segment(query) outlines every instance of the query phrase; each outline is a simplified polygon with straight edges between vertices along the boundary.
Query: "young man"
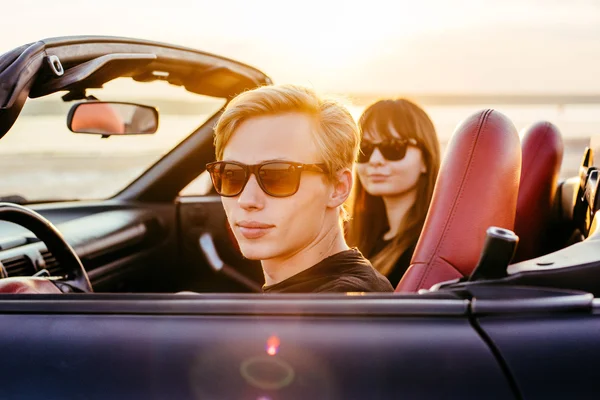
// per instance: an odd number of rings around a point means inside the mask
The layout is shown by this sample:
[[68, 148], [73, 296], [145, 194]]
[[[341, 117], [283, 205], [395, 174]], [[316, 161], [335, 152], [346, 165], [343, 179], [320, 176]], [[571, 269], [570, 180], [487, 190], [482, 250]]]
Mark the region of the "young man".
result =
[[356, 124], [348, 111], [336, 102], [320, 98], [310, 89], [289, 85], [279, 86], [267, 86], [243, 93], [229, 103], [215, 128], [216, 162], [207, 165], [216, 190], [222, 197], [222, 202], [230, 225], [245, 257], [261, 261], [265, 278], [264, 292], [306, 293], [311, 292], [387, 292], [394, 291], [388, 280], [375, 270], [359, 251], [348, 247], [342, 232], [343, 203], [349, 195], [353, 184], [352, 169], [358, 150], [360, 138]]

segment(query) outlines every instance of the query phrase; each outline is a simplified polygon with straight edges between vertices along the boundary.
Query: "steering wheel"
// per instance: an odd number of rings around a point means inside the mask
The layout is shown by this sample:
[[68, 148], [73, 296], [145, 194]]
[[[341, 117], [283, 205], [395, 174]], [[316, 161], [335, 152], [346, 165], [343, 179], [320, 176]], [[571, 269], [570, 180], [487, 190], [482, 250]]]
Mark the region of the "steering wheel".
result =
[[51, 281], [62, 291], [65, 292], [72, 291], [93, 292], [93, 290], [86, 271], [81, 261], [73, 249], [67, 242], [55, 226], [49, 221], [38, 213], [28, 208], [18, 205], [10, 203], [0, 203], [0, 221], [5, 221], [14, 223], [23, 227], [31, 231], [42, 241], [46, 244], [47, 248], [52, 254], [56, 260], [67, 271], [65, 279]]
[[600, 170], [594, 166], [594, 152], [590, 147], [585, 147], [583, 159], [579, 169], [579, 176], [580, 180], [577, 195], [574, 199], [573, 204], [573, 220], [576, 226], [584, 237], [588, 238], [595, 214], [600, 210]]

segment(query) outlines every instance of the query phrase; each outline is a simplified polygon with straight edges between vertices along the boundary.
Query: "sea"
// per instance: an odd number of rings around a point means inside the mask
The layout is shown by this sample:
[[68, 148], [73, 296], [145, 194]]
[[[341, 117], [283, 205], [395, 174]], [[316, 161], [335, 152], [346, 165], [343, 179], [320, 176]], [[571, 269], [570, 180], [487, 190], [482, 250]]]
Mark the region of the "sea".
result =
[[[154, 135], [102, 138], [96, 135], [74, 134], [67, 129], [64, 115], [22, 115], [8, 134], [0, 140], [0, 197], [18, 195], [30, 201], [77, 199], [100, 199], [112, 196], [126, 186], [185, 138], [209, 116], [171, 113], [161, 116], [159, 131]], [[479, 110], [492, 108], [506, 115], [520, 133], [534, 122], [547, 121], [554, 123], [561, 131], [565, 145], [565, 151], [560, 177], [565, 178], [576, 175], [585, 147], [589, 145], [591, 139], [600, 136], [600, 104], [576, 105], [499, 105], [438, 105], [424, 107], [434, 122], [443, 152], [455, 129], [463, 120]], [[350, 106], [350, 111], [357, 119], [364, 110], [365, 106]], [[200, 194], [188, 189], [182, 192], [188, 194]]]

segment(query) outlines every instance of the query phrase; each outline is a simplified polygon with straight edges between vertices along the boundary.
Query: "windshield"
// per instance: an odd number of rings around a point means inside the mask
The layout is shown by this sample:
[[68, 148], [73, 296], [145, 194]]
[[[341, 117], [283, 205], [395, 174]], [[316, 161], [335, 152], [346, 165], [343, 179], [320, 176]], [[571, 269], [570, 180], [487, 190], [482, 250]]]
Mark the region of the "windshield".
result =
[[133, 102], [158, 107], [160, 116], [159, 127], [155, 134], [121, 136], [112, 136], [105, 139], [99, 135], [75, 134], [68, 129], [66, 124], [68, 109], [77, 102], [64, 102], [61, 98], [65, 93], [58, 93], [38, 99], [29, 99], [16, 123], [0, 142], [0, 199], [25, 203], [45, 201], [101, 199], [110, 197], [120, 191], [199, 127], [222, 107], [226, 100], [193, 94], [164, 82], [139, 83], [127, 78], [121, 78], [106, 84], [103, 89], [89, 90], [87, 94], [104, 101], [116, 101]]

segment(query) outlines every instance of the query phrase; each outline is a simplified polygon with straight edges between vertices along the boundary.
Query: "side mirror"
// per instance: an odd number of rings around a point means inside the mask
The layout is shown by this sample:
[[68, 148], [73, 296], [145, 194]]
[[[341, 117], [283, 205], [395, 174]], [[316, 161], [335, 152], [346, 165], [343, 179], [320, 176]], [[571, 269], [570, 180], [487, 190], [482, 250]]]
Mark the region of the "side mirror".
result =
[[105, 137], [112, 135], [125, 135], [152, 134], [157, 131], [159, 118], [157, 109], [153, 107], [133, 103], [90, 101], [75, 104], [69, 111], [67, 119], [67, 125], [70, 130], [75, 133], [99, 134]]

